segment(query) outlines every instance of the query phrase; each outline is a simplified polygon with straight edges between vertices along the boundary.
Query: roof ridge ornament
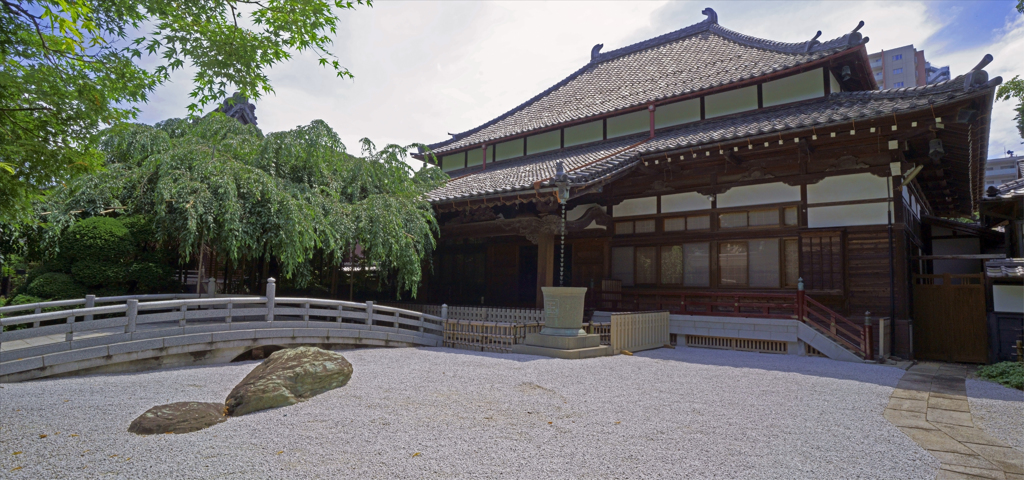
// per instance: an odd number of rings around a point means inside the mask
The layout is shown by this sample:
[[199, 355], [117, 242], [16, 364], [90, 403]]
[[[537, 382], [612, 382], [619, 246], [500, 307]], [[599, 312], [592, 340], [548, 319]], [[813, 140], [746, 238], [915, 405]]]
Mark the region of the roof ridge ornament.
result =
[[848, 41], [847, 45], [852, 46], [863, 43], [867, 43], [868, 38], [863, 36], [859, 31], [865, 24], [865, 23], [862, 19], [855, 28], [848, 36]]
[[592, 63], [596, 61], [600, 54], [600, 50], [603, 48], [603, 44], [596, 44], [593, 48], [592, 46], [591, 55], [591, 61]]
[[979, 63], [966, 74], [964, 81], [964, 92], [969, 91], [971, 88], [983, 85], [989, 80], [988, 73], [983, 68], [993, 61], [993, 56], [990, 54], [986, 54]]
[[703, 9], [701, 13], [708, 17], [704, 21], [713, 24], [718, 24], [718, 17], [716, 12], [712, 8], [708, 7]]
[[807, 46], [806, 47], [805, 52], [810, 52], [813, 47], [820, 44], [821, 42], [817, 40], [822, 34], [822, 31], [818, 30], [816, 34], [811, 40], [807, 42]]

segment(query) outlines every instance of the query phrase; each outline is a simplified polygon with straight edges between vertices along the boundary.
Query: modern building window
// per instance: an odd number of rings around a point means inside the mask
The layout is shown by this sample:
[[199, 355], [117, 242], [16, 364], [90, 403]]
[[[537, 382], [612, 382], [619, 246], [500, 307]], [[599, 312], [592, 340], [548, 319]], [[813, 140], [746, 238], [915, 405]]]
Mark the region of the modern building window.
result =
[[900, 88], [904, 86], [904, 82], [896, 82], [894, 85], [895, 88]]
[[893, 55], [892, 58], [893, 61], [900, 60], [902, 59], [902, 54], [895, 54], [897, 55]]
[[903, 73], [903, 69], [901, 68], [897, 68], [893, 70], [893, 74], [899, 74]]

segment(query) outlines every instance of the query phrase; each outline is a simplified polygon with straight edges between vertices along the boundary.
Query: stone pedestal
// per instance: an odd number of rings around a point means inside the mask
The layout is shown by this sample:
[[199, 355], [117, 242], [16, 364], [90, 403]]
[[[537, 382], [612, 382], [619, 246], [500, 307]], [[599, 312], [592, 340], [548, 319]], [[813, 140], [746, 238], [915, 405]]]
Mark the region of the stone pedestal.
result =
[[524, 344], [513, 345], [513, 352], [559, 358], [576, 359], [612, 355], [612, 346], [600, 344], [600, 334], [586, 334], [582, 327], [582, 321], [586, 288], [566, 287], [542, 287], [545, 313], [545, 326], [540, 333], [527, 334]]

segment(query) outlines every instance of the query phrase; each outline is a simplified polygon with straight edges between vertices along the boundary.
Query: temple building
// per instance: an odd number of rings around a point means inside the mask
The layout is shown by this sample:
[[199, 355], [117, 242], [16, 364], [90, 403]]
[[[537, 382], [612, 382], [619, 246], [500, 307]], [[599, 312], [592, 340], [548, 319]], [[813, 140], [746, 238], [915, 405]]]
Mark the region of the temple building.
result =
[[[419, 300], [452, 305], [533, 306], [541, 304], [540, 287], [560, 284], [588, 287], [588, 306], [599, 309], [610, 298], [618, 309], [686, 311], [679, 296], [688, 292], [794, 293], [801, 282], [807, 296], [845, 316], [896, 317], [894, 352], [910, 350], [914, 276], [931, 273], [930, 222], [973, 215], [982, 196], [993, 92], [1002, 79], [987, 77], [988, 56], [970, 72], [943, 83], [879, 91], [859, 28], [833, 40], [786, 43], [747, 36], [720, 26], [715, 11], [706, 8], [704, 22], [609, 52], [595, 45], [589, 62], [552, 87], [483, 125], [429, 146], [418, 156], [436, 164], [452, 177], [446, 186], [429, 193], [440, 227], [440, 240]], [[568, 177], [564, 248], [561, 235], [562, 211], [554, 178], [560, 168]]]

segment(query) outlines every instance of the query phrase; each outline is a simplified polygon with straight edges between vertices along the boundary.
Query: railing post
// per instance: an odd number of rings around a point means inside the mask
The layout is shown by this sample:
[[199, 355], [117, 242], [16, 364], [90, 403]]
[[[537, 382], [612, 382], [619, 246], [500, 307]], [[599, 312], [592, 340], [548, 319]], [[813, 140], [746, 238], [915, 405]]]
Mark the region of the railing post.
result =
[[[85, 308], [91, 308], [95, 306], [95, 295], [85, 295]], [[84, 321], [92, 321], [94, 315], [90, 314], [84, 317]]]
[[233, 302], [229, 302], [227, 305], [227, 314], [225, 318], [225, 322], [227, 323], [231, 323], [232, 322], [232, 318]]
[[440, 315], [443, 320], [447, 320], [448, 318], [448, 308], [447, 304], [442, 304], [441, 309], [441, 315]]
[[208, 278], [207, 285], [207, 292], [210, 297], [214, 297], [216, 293], [216, 278], [212, 276]]
[[180, 327], [184, 327], [186, 326], [187, 314], [188, 305], [186, 304], [182, 305], [180, 310], [181, 312], [181, 317], [179, 321], [179, 325]]
[[865, 360], [873, 360], [872, 330], [872, 327], [870, 317], [870, 311], [866, 311], [865, 314], [863, 332], [862, 334], [863, 338], [863, 346], [865, 353]]
[[271, 322], [274, 320], [275, 297], [276, 293], [276, 281], [273, 277], [267, 279], [266, 292], [266, 299], [267, 297], [266, 306], [267, 308], [266, 321]]
[[804, 283], [802, 277], [798, 278], [797, 295], [797, 303], [796, 307], [797, 313], [797, 321], [804, 322], [806, 316], [805, 311], [805, 296]]
[[138, 303], [139, 303], [137, 299], [129, 299], [127, 302], [127, 309], [126, 313], [127, 321], [128, 322], [125, 328], [125, 333], [132, 333], [136, 331], [138, 307]]
[[373, 301], [366, 301], [366, 325], [373, 325], [373, 305], [374, 305]]
[[66, 334], [65, 341], [70, 342], [73, 340], [73, 331], [72, 331], [76, 316], [72, 314], [72, 315], [67, 318], [67, 322], [69, 325], [69, 330]]

